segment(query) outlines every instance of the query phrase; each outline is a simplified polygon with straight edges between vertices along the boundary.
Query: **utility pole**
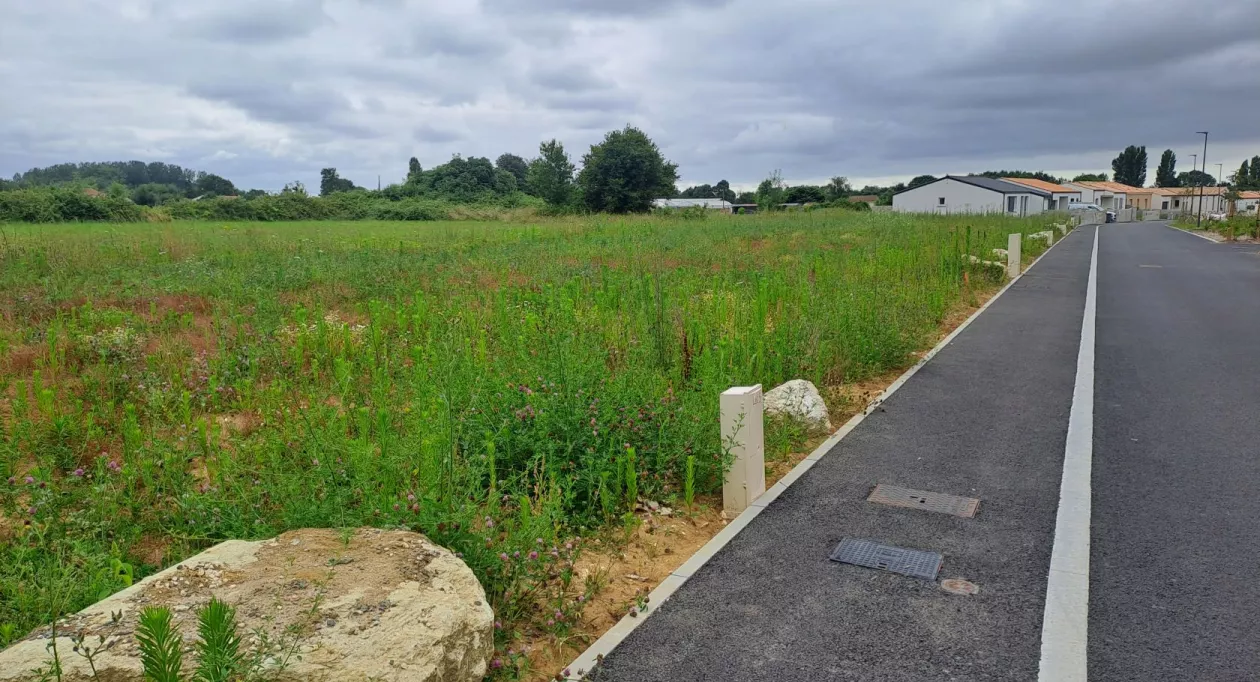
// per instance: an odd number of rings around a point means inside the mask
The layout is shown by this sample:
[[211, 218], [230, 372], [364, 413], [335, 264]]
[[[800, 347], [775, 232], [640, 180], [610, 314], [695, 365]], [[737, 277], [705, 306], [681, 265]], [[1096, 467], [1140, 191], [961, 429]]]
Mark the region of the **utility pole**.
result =
[[[1200, 182], [1199, 191], [1199, 200], [1196, 225], [1201, 229], [1204, 186], [1201, 180]], [[1208, 137], [1209, 131], [1199, 131], [1195, 134], [1204, 134], [1204, 145], [1202, 158], [1204, 159], [1204, 175], [1206, 175], [1206, 154]]]

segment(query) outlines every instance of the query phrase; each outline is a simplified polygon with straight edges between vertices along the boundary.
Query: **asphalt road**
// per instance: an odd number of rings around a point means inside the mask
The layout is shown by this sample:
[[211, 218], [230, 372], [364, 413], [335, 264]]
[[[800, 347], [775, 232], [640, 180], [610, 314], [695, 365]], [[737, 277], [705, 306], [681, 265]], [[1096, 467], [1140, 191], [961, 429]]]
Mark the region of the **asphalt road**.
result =
[[1260, 680], [1260, 248], [1215, 244], [1154, 224], [1107, 225], [1100, 236], [1099, 253], [1089, 639], [1089, 674], [1093, 680]]
[[[1049, 569], [1095, 227], [1073, 232], [856, 429], [754, 520], [606, 657], [593, 679], [611, 682], [906, 680], [1037, 680]], [[1095, 681], [1260, 681], [1260, 247], [1211, 243], [1156, 222], [1099, 227], [1093, 396], [1087, 647], [1072, 650], [1083, 658], [1055, 670], [1084, 670]], [[828, 561], [828, 555], [844, 536], [943, 553], [941, 578], [962, 577], [981, 588], [973, 597], [945, 593], [935, 583]], [[888, 507], [864, 501], [878, 482], [982, 499], [975, 519]], [[1052, 628], [1063, 642], [1081, 633]]]
[[[754, 520], [609, 655], [592, 679], [631, 682], [813, 680], [1035, 680], [1039, 658], [1042, 616], [1094, 228], [1075, 230], [886, 402]], [[829, 554], [843, 537], [865, 538], [944, 554], [941, 578], [961, 577], [980, 586], [976, 596], [950, 595], [931, 582], [828, 561]], [[884, 506], [864, 501], [878, 482], [982, 499], [979, 514], [972, 519]]]

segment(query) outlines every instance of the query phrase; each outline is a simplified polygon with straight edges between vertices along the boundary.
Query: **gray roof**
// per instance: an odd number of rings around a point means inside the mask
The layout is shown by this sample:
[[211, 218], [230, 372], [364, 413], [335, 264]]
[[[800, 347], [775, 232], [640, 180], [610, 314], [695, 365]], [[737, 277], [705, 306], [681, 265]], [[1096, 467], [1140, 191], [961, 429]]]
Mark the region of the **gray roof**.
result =
[[1044, 197], [1051, 197], [1050, 193], [1027, 186], [1009, 182], [1004, 180], [979, 176], [945, 176], [951, 179], [1005, 194], [1031, 194]]

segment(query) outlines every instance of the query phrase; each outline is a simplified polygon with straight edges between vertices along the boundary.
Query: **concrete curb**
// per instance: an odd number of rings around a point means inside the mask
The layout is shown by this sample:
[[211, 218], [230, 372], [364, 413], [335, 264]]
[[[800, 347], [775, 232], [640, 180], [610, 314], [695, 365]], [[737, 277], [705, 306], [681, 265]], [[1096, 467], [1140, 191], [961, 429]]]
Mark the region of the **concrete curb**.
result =
[[893, 382], [862, 411], [852, 417], [809, 455], [757, 499], [649, 593], [649, 610], [635, 617], [625, 616], [568, 665], [566, 680], [581, 681], [636, 628], [640, 625], [693, 575], [788, 488], [818, 462], [885, 400], [893, 394], [1036, 265], [1043, 258], [1073, 233], [1085, 226], [1077, 226], [1053, 244], [1016, 277], [1012, 279], [970, 316]]
[[1227, 243], [1223, 240], [1217, 240], [1203, 234], [1199, 234], [1195, 232], [1174, 226], [1169, 222], [1162, 222], [1163, 225], [1169, 228], [1210, 242], [1216, 244]]

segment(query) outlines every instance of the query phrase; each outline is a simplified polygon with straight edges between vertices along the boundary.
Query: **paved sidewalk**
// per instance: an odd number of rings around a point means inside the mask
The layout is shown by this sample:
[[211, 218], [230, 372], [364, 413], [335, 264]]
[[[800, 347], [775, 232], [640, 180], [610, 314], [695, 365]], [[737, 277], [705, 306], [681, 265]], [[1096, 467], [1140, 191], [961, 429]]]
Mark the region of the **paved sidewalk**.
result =
[[[753, 521], [608, 656], [592, 679], [611, 682], [858, 680], [1031, 680], [1037, 676], [1043, 607], [1094, 228], [1078, 228], [1042, 260], [866, 420]], [[941, 578], [962, 577], [980, 586], [979, 594], [965, 597], [946, 593], [934, 583], [828, 561], [829, 554], [843, 537], [865, 538], [944, 554]], [[878, 505], [864, 501], [874, 485], [881, 483], [982, 499], [979, 514], [972, 519]]]

